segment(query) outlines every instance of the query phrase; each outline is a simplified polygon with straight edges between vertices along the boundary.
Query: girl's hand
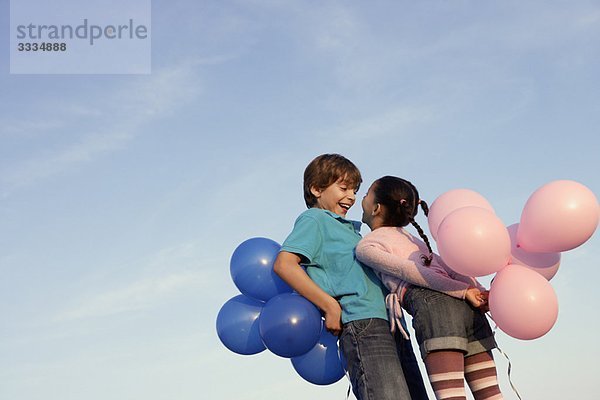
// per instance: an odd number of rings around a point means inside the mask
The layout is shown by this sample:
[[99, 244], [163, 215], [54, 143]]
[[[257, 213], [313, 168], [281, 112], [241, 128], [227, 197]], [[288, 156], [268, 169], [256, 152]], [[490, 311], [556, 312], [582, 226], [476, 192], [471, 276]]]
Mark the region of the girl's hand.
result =
[[479, 308], [481, 312], [485, 313], [489, 311], [489, 304], [488, 300], [489, 296], [489, 291], [487, 290], [482, 292], [481, 291], [481, 296], [484, 301], [480, 307]]
[[487, 292], [482, 292], [477, 288], [473, 287], [469, 287], [465, 294], [465, 299], [469, 304], [475, 308], [482, 309], [482, 307], [487, 307]]

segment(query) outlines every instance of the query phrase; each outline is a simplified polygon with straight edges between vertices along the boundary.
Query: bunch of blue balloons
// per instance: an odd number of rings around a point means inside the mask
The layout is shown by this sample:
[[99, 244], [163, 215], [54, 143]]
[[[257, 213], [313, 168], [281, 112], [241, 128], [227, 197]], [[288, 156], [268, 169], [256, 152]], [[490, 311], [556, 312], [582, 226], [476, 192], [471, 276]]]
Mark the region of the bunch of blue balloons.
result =
[[345, 372], [337, 343], [337, 338], [324, 329], [321, 314], [313, 304], [297, 293], [274, 273], [273, 264], [281, 247], [277, 242], [267, 238], [257, 237], [246, 240], [234, 250], [230, 263], [230, 272], [234, 283], [241, 293], [224, 303], [217, 316], [216, 325], [217, 333], [221, 341], [229, 350], [242, 355], [250, 355], [259, 353], [266, 349], [279, 356], [290, 359], [294, 369], [304, 380], [319, 385], [327, 385], [337, 382], [344, 376]]

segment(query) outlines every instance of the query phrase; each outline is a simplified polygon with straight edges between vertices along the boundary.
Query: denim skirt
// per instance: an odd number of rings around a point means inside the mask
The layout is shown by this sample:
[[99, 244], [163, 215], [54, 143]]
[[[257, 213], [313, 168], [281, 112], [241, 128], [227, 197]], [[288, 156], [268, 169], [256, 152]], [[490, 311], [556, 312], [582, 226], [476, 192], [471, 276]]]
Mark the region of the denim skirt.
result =
[[472, 307], [465, 301], [430, 289], [418, 287], [410, 287], [405, 294], [403, 300], [403, 306], [412, 317], [413, 326], [423, 359], [432, 351], [445, 350], [451, 350], [460, 351], [469, 356], [490, 350], [497, 347], [492, 330], [486, 317], [481, 311]]

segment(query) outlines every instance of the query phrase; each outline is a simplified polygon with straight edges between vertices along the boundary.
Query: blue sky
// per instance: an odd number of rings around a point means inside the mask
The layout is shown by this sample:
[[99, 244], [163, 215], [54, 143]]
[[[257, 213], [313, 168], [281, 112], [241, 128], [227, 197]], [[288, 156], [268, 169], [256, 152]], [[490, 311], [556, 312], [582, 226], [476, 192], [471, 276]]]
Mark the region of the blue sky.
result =
[[[424, 2], [294, 1], [152, 1], [152, 73], [148, 75], [9, 75], [9, 1], [0, 0], [1, 57], [0, 104], [0, 398], [21, 400], [74, 399], [323, 399], [344, 398], [348, 381], [325, 387], [311, 385], [296, 375], [288, 361], [267, 352], [245, 357], [228, 351], [215, 336], [215, 316], [224, 302], [238, 293], [229, 276], [229, 258], [237, 245], [250, 237], [263, 236], [282, 242], [303, 206], [301, 183], [303, 168], [319, 153], [338, 152], [353, 160], [363, 173], [362, 197], [370, 181], [388, 173], [410, 179], [429, 202], [448, 189], [466, 187], [485, 195], [507, 226], [517, 222], [526, 199], [540, 185], [556, 179], [574, 179], [600, 194], [599, 161], [600, 92], [597, 87], [600, 68], [600, 5], [591, 1]], [[584, 245], [563, 255], [561, 268], [552, 282], [559, 300], [559, 319], [548, 335], [533, 341], [519, 341], [498, 331], [498, 342], [512, 361], [512, 380], [524, 399], [590, 397], [595, 391], [596, 359], [600, 358], [597, 318], [600, 244], [597, 234]], [[496, 352], [501, 383], [506, 399], [517, 399], [508, 384], [506, 360]], [[358, 204], [349, 212], [349, 218], [360, 219]]]

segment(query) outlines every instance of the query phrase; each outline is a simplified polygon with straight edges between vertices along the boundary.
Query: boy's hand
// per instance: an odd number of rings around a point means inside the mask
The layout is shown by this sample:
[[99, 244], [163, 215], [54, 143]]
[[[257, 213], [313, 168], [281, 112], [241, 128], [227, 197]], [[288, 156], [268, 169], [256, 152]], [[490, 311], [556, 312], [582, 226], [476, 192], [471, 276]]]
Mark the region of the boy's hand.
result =
[[315, 284], [299, 264], [301, 260], [297, 254], [284, 251], [281, 251], [276, 258], [273, 271], [301, 295], [314, 304], [322, 311], [325, 317], [325, 328], [334, 335], [339, 336], [342, 330], [341, 315], [342, 312], [341, 307], [337, 300], [322, 290], [319, 286]]
[[325, 323], [325, 328], [331, 333], [336, 336], [340, 335], [342, 331], [342, 327], [341, 316], [342, 311], [341, 307], [337, 301], [333, 301], [326, 311], [324, 309]]

